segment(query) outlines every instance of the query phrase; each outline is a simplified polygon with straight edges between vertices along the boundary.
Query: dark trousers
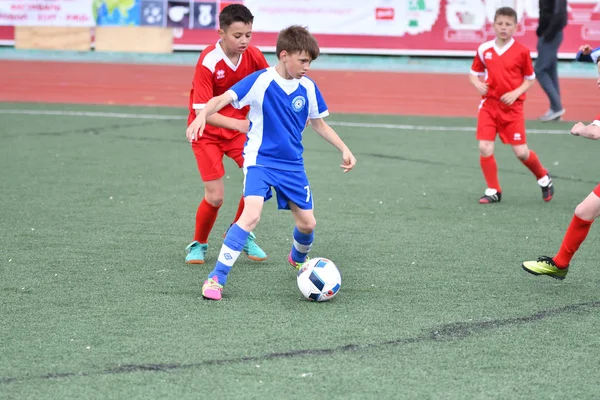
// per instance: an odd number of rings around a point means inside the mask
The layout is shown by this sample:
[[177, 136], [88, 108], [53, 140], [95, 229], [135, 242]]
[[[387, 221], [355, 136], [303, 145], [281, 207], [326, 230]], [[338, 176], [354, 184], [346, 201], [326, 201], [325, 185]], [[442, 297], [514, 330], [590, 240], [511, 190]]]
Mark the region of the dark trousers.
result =
[[559, 32], [552, 41], [547, 41], [542, 37], [538, 38], [538, 42], [537, 46], [538, 56], [535, 63], [535, 69], [536, 77], [542, 88], [548, 97], [550, 102], [550, 107], [552, 111], [559, 111], [563, 109], [560, 95], [560, 91], [557, 71], [558, 63], [558, 49], [563, 39], [563, 33]]

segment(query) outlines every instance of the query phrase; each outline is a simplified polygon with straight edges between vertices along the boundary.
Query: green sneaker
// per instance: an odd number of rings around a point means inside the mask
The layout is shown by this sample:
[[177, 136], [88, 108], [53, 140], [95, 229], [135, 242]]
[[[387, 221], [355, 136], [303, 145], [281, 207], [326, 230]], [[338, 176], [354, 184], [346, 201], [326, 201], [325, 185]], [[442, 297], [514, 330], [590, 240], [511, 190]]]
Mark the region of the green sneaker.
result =
[[255, 241], [256, 237], [254, 233], [250, 232], [245, 245], [243, 248], [243, 252], [246, 253], [247, 257], [254, 261], [263, 261], [267, 259], [267, 254], [257, 245]]
[[288, 256], [288, 263], [297, 270], [299, 271], [304, 264], [310, 260], [311, 259], [307, 256], [305, 261], [301, 263], [302, 262], [297, 262], [292, 259], [292, 253], [290, 252]]
[[195, 240], [186, 247], [187, 254], [185, 260], [186, 263], [191, 264], [204, 264], [205, 260], [204, 259], [208, 248], [208, 244], [201, 244]]
[[565, 269], [558, 268], [555, 264], [554, 260], [551, 257], [543, 256], [539, 257], [537, 261], [527, 261], [522, 264], [522, 267], [525, 271], [534, 275], [547, 275], [551, 277], [560, 280], [564, 280], [568, 272], [568, 265]]

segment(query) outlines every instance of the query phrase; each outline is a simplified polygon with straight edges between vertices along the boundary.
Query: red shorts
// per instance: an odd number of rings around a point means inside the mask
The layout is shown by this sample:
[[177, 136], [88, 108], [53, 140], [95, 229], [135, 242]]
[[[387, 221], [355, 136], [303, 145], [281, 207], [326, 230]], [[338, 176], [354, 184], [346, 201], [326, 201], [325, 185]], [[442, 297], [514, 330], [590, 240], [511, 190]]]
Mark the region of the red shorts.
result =
[[600, 196], [600, 185], [599, 183], [593, 191], [593, 193], [597, 195], [599, 198]]
[[199, 171], [204, 182], [215, 180], [223, 177], [225, 173], [225, 169], [223, 163], [223, 156], [226, 155], [235, 161], [241, 169], [243, 166], [243, 150], [247, 138], [245, 134], [239, 132], [239, 135], [230, 138], [226, 138], [204, 135], [198, 140], [192, 143], [192, 147], [197, 163]]
[[503, 144], [518, 145], [526, 144], [525, 121], [522, 101], [515, 102], [512, 106], [508, 106], [496, 99], [490, 98], [483, 100], [479, 110], [476, 138], [477, 140], [494, 141], [498, 133]]

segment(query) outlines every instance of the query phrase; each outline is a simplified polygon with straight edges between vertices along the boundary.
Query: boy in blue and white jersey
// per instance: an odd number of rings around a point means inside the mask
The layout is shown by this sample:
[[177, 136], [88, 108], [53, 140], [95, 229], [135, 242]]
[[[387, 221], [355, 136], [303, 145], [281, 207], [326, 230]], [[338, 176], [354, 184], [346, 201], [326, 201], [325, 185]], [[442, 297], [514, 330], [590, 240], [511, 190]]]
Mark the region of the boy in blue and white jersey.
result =
[[600, 61], [600, 47], [594, 49], [589, 45], [581, 45], [578, 52], [576, 55], [576, 60], [582, 62], [592, 62], [596, 64]]
[[201, 136], [206, 124], [206, 118], [229, 104], [236, 108], [251, 107], [248, 116], [251, 125], [244, 151], [244, 194], [245, 206], [242, 215], [227, 233], [214, 269], [209, 275], [202, 288], [203, 297], [213, 300], [220, 300], [223, 286], [226, 282], [228, 273], [240, 254], [249, 234], [256, 226], [260, 218], [264, 202], [272, 197], [272, 186], [277, 191], [278, 209], [291, 209], [296, 225], [293, 234], [294, 243], [288, 257], [289, 263], [297, 269], [305, 262], [313, 242], [316, 223], [313, 210], [313, 200], [303, 161], [302, 133], [309, 119], [313, 129], [342, 153], [342, 167], [345, 173], [354, 167], [356, 160], [352, 153], [338, 135], [322, 118], [329, 114], [324, 100], [316, 84], [305, 75], [311, 64], [319, 55], [319, 48], [315, 39], [305, 27], [291, 26], [279, 32], [276, 49], [278, 60], [277, 65], [254, 73], [240, 81], [223, 94], [210, 100], [189, 126], [186, 132], [187, 139], [191, 142]]

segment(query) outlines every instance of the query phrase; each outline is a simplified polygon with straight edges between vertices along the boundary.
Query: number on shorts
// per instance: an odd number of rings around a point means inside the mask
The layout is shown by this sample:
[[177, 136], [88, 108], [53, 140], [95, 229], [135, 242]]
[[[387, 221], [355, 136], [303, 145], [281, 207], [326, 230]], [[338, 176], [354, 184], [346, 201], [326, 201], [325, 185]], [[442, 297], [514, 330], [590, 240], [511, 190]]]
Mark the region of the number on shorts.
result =
[[310, 189], [309, 185], [308, 185], [303, 188], [306, 190], [307, 194], [306, 200], [304, 201], [309, 202], [310, 200]]

